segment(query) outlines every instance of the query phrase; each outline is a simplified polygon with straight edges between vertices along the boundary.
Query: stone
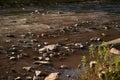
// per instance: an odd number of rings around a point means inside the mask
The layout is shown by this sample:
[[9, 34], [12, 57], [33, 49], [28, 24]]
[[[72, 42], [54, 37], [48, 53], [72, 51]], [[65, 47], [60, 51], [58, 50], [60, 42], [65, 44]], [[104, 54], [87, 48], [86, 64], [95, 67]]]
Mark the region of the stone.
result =
[[27, 80], [32, 80], [32, 77], [31, 76], [27, 76], [26, 79]]
[[32, 63], [37, 64], [43, 64], [46, 65], [51, 63], [48, 61], [36, 61]]
[[13, 41], [11, 40], [5, 40], [6, 43], [11, 43]]
[[42, 72], [43, 71], [36, 70], [35, 72], [35, 76], [40, 76]]
[[31, 67], [24, 67], [21, 69], [28, 71], [29, 71], [33, 68]]
[[17, 77], [17, 78], [14, 79], [16, 80], [22, 80], [21, 77]]
[[45, 58], [46, 61], [50, 61], [50, 58], [48, 57]]
[[12, 60], [16, 60], [16, 57], [13, 56], [8, 59]]
[[66, 65], [61, 65], [60, 68], [63, 69], [68, 69], [68, 66]]
[[37, 76], [33, 76], [33, 79], [31, 80], [40, 80], [40, 77]]
[[39, 49], [39, 53], [41, 53], [45, 51], [48, 51], [46, 52], [51, 51], [52, 51], [56, 49], [57, 47], [57, 45], [53, 44], [52, 45], [48, 45], [43, 47], [44, 48]]
[[43, 57], [38, 57], [39, 60], [43, 60]]
[[57, 80], [59, 76], [58, 77], [59, 73], [60, 72], [54, 72], [56, 73], [52, 73], [47, 76], [44, 80]]
[[110, 51], [110, 53], [118, 55], [120, 55], [120, 50], [118, 50], [115, 48], [111, 48]]
[[95, 65], [98, 63], [95, 61], [90, 61], [89, 66], [90, 64], [90, 68], [95, 68]]

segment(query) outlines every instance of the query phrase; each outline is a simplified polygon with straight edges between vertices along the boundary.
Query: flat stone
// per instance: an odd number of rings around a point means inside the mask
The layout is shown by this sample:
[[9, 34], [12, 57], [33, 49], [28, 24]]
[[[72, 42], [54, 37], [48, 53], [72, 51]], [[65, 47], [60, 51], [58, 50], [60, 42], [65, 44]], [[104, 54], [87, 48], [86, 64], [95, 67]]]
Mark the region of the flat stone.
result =
[[33, 68], [29, 67], [24, 67], [21, 69], [28, 71], [29, 71]]
[[59, 73], [57, 71], [56, 73], [52, 73], [47, 76], [44, 80], [57, 80], [58, 79], [58, 75]]
[[110, 53], [118, 55], [120, 55], [120, 50], [118, 50], [115, 48], [111, 48], [110, 51]]
[[17, 77], [17, 78], [14, 79], [16, 80], [21, 80], [21, 77]]
[[40, 54], [41, 53], [45, 51], [52, 51], [56, 49], [57, 47], [57, 45], [52, 44], [54, 45], [49, 45], [42, 47], [44, 48], [39, 49]]
[[31, 76], [27, 76], [26, 79], [27, 80], [32, 80], [32, 77]]
[[35, 61], [34, 64], [50, 64], [50, 62], [48, 61]]
[[12, 60], [16, 60], [16, 57], [13, 56], [8, 59]]

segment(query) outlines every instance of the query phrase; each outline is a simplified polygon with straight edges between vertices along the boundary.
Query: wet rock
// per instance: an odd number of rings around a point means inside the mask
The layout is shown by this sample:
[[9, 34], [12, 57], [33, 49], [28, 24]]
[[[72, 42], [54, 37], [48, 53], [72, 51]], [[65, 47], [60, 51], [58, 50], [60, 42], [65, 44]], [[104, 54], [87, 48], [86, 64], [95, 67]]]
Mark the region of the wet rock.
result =
[[36, 70], [35, 72], [35, 76], [40, 76], [42, 72], [43, 71]]
[[98, 37], [94, 37], [89, 40], [92, 42], [98, 42], [102, 41], [102, 39]]
[[21, 69], [28, 71], [29, 71], [33, 68], [31, 67], [24, 67]]
[[16, 57], [13, 56], [8, 59], [12, 60], [16, 60]]
[[13, 41], [11, 40], [5, 40], [6, 43], [11, 43]]
[[39, 53], [42, 53], [46, 51], [48, 52], [49, 51], [53, 51], [57, 49], [57, 45], [56, 45], [52, 44], [54, 45], [49, 45], [42, 47], [44, 48], [39, 49]]
[[43, 57], [38, 57], [39, 60], [43, 60]]
[[42, 45], [38, 44], [37, 47], [40, 48], [41, 46]]
[[110, 27], [108, 26], [104, 26], [106, 27], [102, 27], [106, 30], [110, 29]]
[[48, 56], [48, 53], [43, 53], [42, 55], [44, 58]]
[[37, 42], [39, 41], [36, 39], [32, 39], [31, 41], [32, 43]]
[[16, 80], [22, 80], [21, 77], [17, 77], [17, 78], [14, 79]]
[[63, 69], [67, 69], [70, 68], [66, 65], [61, 65], [60, 68]]
[[48, 42], [44, 42], [44, 45], [48, 45], [50, 43]]
[[38, 76], [33, 76], [33, 80], [40, 80], [40, 77]]
[[57, 71], [56, 73], [52, 73], [47, 76], [44, 80], [57, 80], [59, 76], [58, 77], [59, 73]]
[[32, 63], [37, 64], [42, 64], [47, 65], [51, 63], [48, 61], [35, 61]]
[[75, 43], [75, 46], [81, 49], [85, 48], [83, 47], [85, 46], [81, 43]]
[[24, 57], [29, 57], [28, 53], [22, 53], [19, 55], [22, 55]]
[[47, 57], [46, 56], [45, 61], [50, 61], [50, 59], [51, 58]]
[[43, 33], [42, 32], [41, 37], [44, 37], [48, 35], [44, 33]]
[[110, 53], [117, 55], [120, 55], [120, 50], [118, 50], [115, 48], [111, 48], [110, 51]]
[[32, 80], [32, 77], [31, 76], [27, 76], [26, 79], [27, 80]]
[[66, 77], [70, 78], [71, 76], [70, 75], [66, 75]]

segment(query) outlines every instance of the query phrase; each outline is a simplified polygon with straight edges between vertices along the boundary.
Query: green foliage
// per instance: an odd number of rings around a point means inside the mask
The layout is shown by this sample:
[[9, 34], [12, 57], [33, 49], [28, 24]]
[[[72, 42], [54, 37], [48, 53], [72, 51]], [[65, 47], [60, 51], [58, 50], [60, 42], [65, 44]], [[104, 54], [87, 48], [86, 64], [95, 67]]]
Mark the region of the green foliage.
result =
[[81, 62], [82, 60], [82, 65], [85, 67], [87, 63], [87, 61], [86, 56], [83, 56]]
[[[89, 49], [90, 55], [90, 60], [96, 61], [97, 64], [96, 65], [94, 68], [87, 68], [89, 69], [85, 71], [81, 77], [80, 80], [120, 80], [120, 56], [113, 56], [109, 55], [109, 47], [107, 43], [102, 43], [105, 45], [101, 45], [97, 47], [99, 48], [95, 48], [92, 44], [89, 48], [90, 50]], [[90, 63], [86, 63], [84, 62], [88, 60], [84, 57], [83, 56], [82, 61], [83, 63], [88, 64]]]

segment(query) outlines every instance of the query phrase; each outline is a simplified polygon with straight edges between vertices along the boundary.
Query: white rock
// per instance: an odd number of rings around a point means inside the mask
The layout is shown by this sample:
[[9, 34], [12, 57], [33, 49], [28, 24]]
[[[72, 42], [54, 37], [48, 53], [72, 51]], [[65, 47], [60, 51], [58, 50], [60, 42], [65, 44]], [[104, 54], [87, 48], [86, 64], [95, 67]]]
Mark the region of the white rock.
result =
[[50, 62], [48, 61], [35, 61], [34, 64], [50, 64]]
[[42, 57], [38, 57], [39, 60], [42, 60], [44, 58]]
[[60, 68], [63, 69], [67, 69], [69, 67], [66, 65], [61, 65]]
[[57, 71], [56, 73], [52, 73], [47, 76], [44, 80], [57, 80], [58, 79], [58, 75], [59, 73]]
[[45, 58], [46, 61], [50, 61], [50, 58], [48, 57]]
[[15, 60], [16, 59], [13, 55], [13, 57], [8, 58], [11, 60]]
[[49, 45], [42, 47], [44, 48], [39, 49], [39, 51], [40, 53], [46, 51], [52, 51], [56, 49], [57, 47], [57, 45], [52, 44], [54, 45]]
[[40, 75], [42, 72], [43, 71], [36, 70], [35, 73], [36, 76], [40, 76]]
[[97, 63], [96, 61], [92, 61], [89, 63], [90, 67], [90, 68], [94, 68]]
[[111, 48], [110, 51], [110, 53], [118, 55], [120, 55], [120, 51], [115, 48]]
[[22, 69], [29, 71], [31, 70], [31, 67], [23, 67]]
[[16, 80], [21, 80], [21, 77], [17, 77], [17, 78], [14, 79]]
[[40, 77], [37, 76], [33, 76], [33, 80], [40, 80]]
[[32, 77], [31, 76], [27, 76], [26, 79], [27, 80], [32, 80]]

